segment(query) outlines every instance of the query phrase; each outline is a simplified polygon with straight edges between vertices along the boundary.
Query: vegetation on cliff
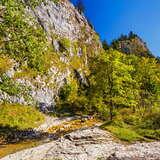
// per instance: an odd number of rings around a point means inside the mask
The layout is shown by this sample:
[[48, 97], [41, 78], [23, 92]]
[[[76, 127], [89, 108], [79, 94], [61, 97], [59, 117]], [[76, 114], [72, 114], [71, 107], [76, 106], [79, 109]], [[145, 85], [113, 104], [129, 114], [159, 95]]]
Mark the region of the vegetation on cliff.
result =
[[[31, 98], [26, 94], [33, 91], [24, 85], [17, 83], [16, 79], [29, 77], [31, 79], [35, 79], [36, 76], [47, 76], [46, 82], [49, 87], [48, 78], [49, 71], [53, 66], [58, 71], [55, 76], [67, 69], [71, 74], [63, 78], [63, 86], [58, 91], [56, 96], [56, 108], [57, 112], [68, 112], [74, 114], [88, 114], [95, 115], [107, 123], [102, 127], [107, 129], [120, 138], [128, 141], [148, 138], [151, 139], [160, 139], [160, 65], [155, 57], [151, 55], [150, 51], [138, 36], [132, 33], [128, 36], [121, 36], [121, 38], [115, 41], [109, 46], [105, 43], [105, 47], [98, 50], [95, 49], [97, 44], [99, 45], [99, 37], [95, 34], [89, 43], [86, 42], [86, 27], [81, 28], [81, 33], [84, 34], [78, 41], [74, 41], [67, 38], [55, 35], [51, 35], [53, 43], [55, 39], [59, 47], [58, 50], [52, 46], [51, 42], [48, 41], [47, 36], [42, 26], [30, 16], [26, 16], [24, 2], [17, 0], [2, 0], [0, 3], [0, 12], [2, 16], [2, 23], [0, 20], [0, 91], [9, 95], [21, 97], [22, 94], [25, 94], [25, 98]], [[39, 119], [41, 122], [43, 116], [32, 109], [23, 106], [10, 104], [4, 105], [0, 106], [1, 113], [0, 116], [1, 127], [6, 125], [25, 128], [32, 126], [33, 122]], [[18, 72], [12, 77], [8, 76], [6, 72], [10, 69], [14, 62], [18, 64]], [[32, 1], [28, 4], [33, 8], [39, 4], [39, 1]], [[30, 117], [31, 112], [36, 114], [32, 117]], [[54, 88], [57, 84], [56, 82], [52, 87]], [[12, 114], [16, 116], [11, 117]], [[40, 87], [36, 84], [37, 88]], [[58, 3], [59, 1], [53, 1]]]
[[43, 114], [36, 110], [35, 108], [27, 106], [23, 106], [18, 104], [1, 104], [0, 107], [1, 112], [0, 117], [0, 126], [6, 127], [4, 126], [13, 127], [17, 127], [17, 129], [28, 129], [37, 127], [43, 122], [44, 118]]

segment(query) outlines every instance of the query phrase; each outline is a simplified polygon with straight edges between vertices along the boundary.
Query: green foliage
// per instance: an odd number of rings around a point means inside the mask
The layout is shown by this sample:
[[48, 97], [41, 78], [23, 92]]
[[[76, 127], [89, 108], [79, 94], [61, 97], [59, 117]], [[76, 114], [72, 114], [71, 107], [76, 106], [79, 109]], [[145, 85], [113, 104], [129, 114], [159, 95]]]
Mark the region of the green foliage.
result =
[[111, 132], [117, 137], [122, 140], [128, 141], [130, 142], [140, 140], [145, 140], [149, 141], [153, 139], [159, 140], [160, 138], [160, 129], [159, 120], [160, 112], [155, 112], [154, 110], [149, 113], [143, 117], [141, 117], [140, 113], [134, 112], [130, 109], [129, 108], [127, 109], [124, 108], [119, 110], [119, 114], [117, 114], [113, 121], [108, 121], [100, 127], [102, 127], [102, 129], [105, 129]]
[[68, 51], [70, 49], [71, 45], [71, 44], [70, 40], [66, 38], [62, 38], [62, 40], [61, 38], [59, 42], [60, 46], [60, 50], [61, 52]]
[[[18, 95], [18, 96], [26, 94], [28, 89], [24, 86], [14, 82], [14, 79], [7, 77], [4, 73], [13, 66], [11, 59], [13, 59], [20, 64], [20, 71], [17, 71], [14, 78], [28, 78], [33, 79], [38, 75], [45, 74], [52, 65], [57, 68], [59, 72], [63, 72], [69, 69], [75, 77], [74, 76], [67, 79], [67, 83], [61, 90], [60, 88], [58, 106], [69, 108], [72, 112], [90, 113], [92, 114], [97, 113], [101, 119], [109, 121], [105, 128], [112, 132], [121, 139], [129, 141], [141, 139], [142, 137], [153, 138], [159, 138], [160, 123], [159, 105], [160, 107], [160, 65], [155, 58], [151, 56], [148, 49], [139, 37], [132, 32], [128, 36], [122, 35], [119, 40], [112, 43], [112, 47], [121, 51], [119, 48], [124, 43], [130, 50], [135, 51], [135, 55], [131, 54], [124, 54], [110, 48], [105, 41], [103, 44], [104, 50], [95, 57], [95, 48], [99, 42], [99, 36], [96, 34], [92, 35], [93, 44], [84, 44], [80, 40], [77, 42], [72, 42], [67, 38], [62, 38], [56, 37], [59, 41], [60, 51], [62, 54], [54, 53], [48, 42], [44, 31], [37, 22], [33, 20], [33, 18], [25, 16], [25, 7], [23, 1], [19, 0], [1, 0], [0, 5], [6, 7], [2, 14], [3, 21], [0, 26], [0, 78], [0, 90], [12, 96]], [[83, 88], [78, 79], [74, 71], [84, 72], [89, 85]], [[45, 0], [31, 0], [27, 2], [33, 9]], [[85, 25], [82, 29], [84, 36], [82, 36], [83, 42], [88, 37], [88, 33], [85, 33]], [[66, 54], [67, 63], [61, 62], [61, 55]], [[73, 56], [69, 56], [70, 50], [72, 50], [74, 54]], [[81, 47], [81, 55], [76, 55]], [[54, 3], [58, 3], [60, 0], [53, 0]], [[145, 57], [140, 57], [139, 54], [141, 55], [145, 54]]]
[[58, 4], [60, 1], [61, 0], [51, 0], [56, 4]]
[[6, 93], [11, 96], [23, 97], [25, 101], [30, 102], [32, 101], [32, 97], [28, 94], [30, 90], [30, 87], [28, 87], [22, 84], [20, 84], [16, 82], [11, 78], [4, 74], [0, 76], [1, 79], [0, 84], [0, 89], [1, 91]]
[[125, 55], [124, 55], [119, 52], [112, 50], [110, 50], [100, 55], [102, 56], [95, 60], [95, 64], [91, 66], [92, 72], [92, 78], [91, 76], [92, 82], [92, 86], [93, 88], [91, 92], [93, 98], [95, 95], [98, 99], [98, 97], [102, 97], [102, 100], [104, 104], [109, 106], [110, 108], [110, 114], [111, 120], [113, 117], [113, 111], [116, 106], [134, 106], [136, 105], [136, 101], [134, 99], [134, 93], [136, 93], [133, 87], [135, 83], [130, 74], [134, 69], [132, 66], [127, 64], [128, 63], [123, 62], [125, 58]]
[[160, 130], [156, 130], [146, 129], [141, 129], [139, 128], [135, 130], [138, 134], [148, 139], [150, 139], [153, 140], [151, 139], [160, 140]]
[[[147, 58], [140, 58], [134, 55], [126, 55], [112, 49], [109, 49], [94, 58], [90, 58], [90, 70], [88, 78], [90, 86], [87, 88], [82, 89], [77, 82], [73, 77], [69, 80], [67, 85], [62, 88], [60, 94], [60, 103], [61, 107], [68, 108], [69, 112], [77, 113], [78, 112], [90, 114], [98, 113], [98, 117], [104, 120], [108, 121], [105, 128], [110, 131], [118, 137], [123, 140], [128, 141], [145, 140], [151, 138], [158, 139], [159, 135], [159, 112], [160, 84], [160, 74], [159, 65], [155, 59]], [[71, 68], [75, 69], [82, 68], [83, 64], [83, 58], [79, 61], [78, 57], [74, 56], [70, 60], [70, 64]]]
[[12, 66], [12, 62], [10, 58], [9, 57], [4, 55], [0, 55], [0, 74], [2, 74], [9, 70]]
[[159, 105], [160, 87], [160, 81], [159, 77], [160, 77], [159, 67], [155, 59], [147, 58], [141, 58], [135, 66], [136, 70], [135, 74], [134, 72], [134, 77], [137, 83], [137, 88], [139, 92], [139, 106], [143, 107], [144, 109], [149, 108], [147, 109], [154, 107], [152, 106], [157, 106]]
[[28, 2], [26, 3], [30, 4], [28, 5], [34, 8], [37, 6], [39, 6], [42, 2], [46, 2], [43, 0], [28, 0]]
[[15, 72], [14, 77], [14, 79], [22, 79], [20, 78], [27, 79], [34, 79], [38, 74], [38, 72], [34, 70], [29, 68], [26, 66], [21, 68], [23, 69], [22, 70], [18, 72]]
[[89, 100], [88, 107], [97, 112], [100, 118], [109, 121], [105, 124], [106, 126], [104, 128], [110, 131], [118, 137], [123, 140], [131, 141], [149, 139], [159, 139], [159, 132], [160, 126], [159, 122], [160, 116], [159, 107], [160, 103], [159, 98], [160, 100], [160, 74], [159, 65], [156, 60], [156, 59], [144, 57], [140, 58], [134, 55], [126, 55], [114, 50], [110, 49], [99, 55], [95, 59], [91, 59], [90, 63], [90, 67], [91, 73], [89, 78], [90, 82], [90, 87], [87, 94]]
[[[2, 47], [0, 51], [0, 55], [1, 54], [9, 55], [12, 59], [13, 58], [21, 64], [25, 61], [26, 61], [29, 67], [34, 69], [40, 72], [42, 72], [46, 71], [44, 57], [48, 50], [47, 41], [46, 36], [42, 28], [40, 28], [38, 24], [30, 17], [26, 17], [24, 11], [25, 10], [24, 5], [21, 1], [16, 0], [14, 1], [10, 0], [8, 1], [1, 1], [0, 4], [6, 6], [5, 11], [3, 15], [3, 23], [1, 23], [0, 28], [0, 37], [2, 40]], [[33, 24], [29, 24], [30, 21]], [[37, 1], [32, 1], [35, 2]]]
[[5, 75], [3, 75], [2, 77], [1, 75], [0, 90], [9, 94], [10, 95], [15, 96], [13, 95], [18, 95], [21, 91], [21, 86], [17, 83], [15, 83], [12, 79]]
[[88, 104], [88, 100], [84, 93], [80, 87], [76, 79], [73, 79], [73, 77], [70, 77], [70, 79], [68, 79], [68, 84], [64, 85], [61, 89], [59, 95], [60, 98], [57, 105], [57, 110], [63, 112], [69, 112], [75, 114], [81, 114], [85, 112], [88, 112], [89, 109], [87, 105]]
[[36, 127], [42, 123], [44, 119], [44, 116], [38, 111], [34, 108], [32, 107], [26, 106], [15, 104], [1, 104], [0, 107], [1, 112], [0, 117], [0, 126], [7, 127], [17, 127], [17, 129], [27, 129]]
[[[34, 8], [38, 6], [42, 3], [46, 3], [46, 1], [44, 0], [30, 0], [26, 1], [27, 4], [34, 9]], [[55, 4], [59, 3], [60, 0], [52, 0]]]
[[106, 129], [111, 132], [117, 137], [121, 140], [130, 142], [135, 141], [142, 140], [143, 138], [138, 134], [134, 131], [128, 128], [123, 128], [115, 126], [108, 126], [104, 129]]
[[122, 115], [118, 115], [115, 119], [111, 121], [107, 121], [106, 123], [101, 126], [101, 128], [109, 131], [115, 135], [115, 136], [121, 140], [131, 142], [139, 140], [143, 140], [144, 139], [143, 136], [142, 136], [135, 131], [137, 130], [135, 130], [129, 125], [125, 123], [124, 122], [122, 117], [120, 116]]
[[160, 112], [159, 111], [157, 112], [153, 112], [149, 113], [146, 115], [144, 117], [141, 124], [141, 128], [150, 129], [151, 129], [155, 130], [160, 129]]
[[74, 55], [73, 57], [72, 55], [70, 62], [70, 66], [74, 69], [76, 69], [83, 68], [82, 63], [83, 65], [82, 60], [82, 58], [76, 55]]
[[96, 32], [96, 34], [94, 34], [93, 39], [96, 43], [97, 42], [99, 41], [99, 36]]
[[102, 43], [103, 47], [104, 50], [108, 50], [110, 47], [105, 39]]
[[60, 91], [59, 98], [60, 96], [60, 99], [64, 101], [67, 100], [72, 90], [72, 87], [69, 85], [65, 85]]

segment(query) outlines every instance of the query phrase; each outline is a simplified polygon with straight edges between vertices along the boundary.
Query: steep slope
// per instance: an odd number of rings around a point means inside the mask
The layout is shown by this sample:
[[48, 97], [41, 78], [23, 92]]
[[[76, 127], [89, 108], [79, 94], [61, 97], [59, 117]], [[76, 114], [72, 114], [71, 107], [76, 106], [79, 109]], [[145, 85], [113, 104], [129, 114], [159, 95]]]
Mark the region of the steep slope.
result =
[[88, 73], [88, 58], [93, 56], [98, 53], [101, 48], [101, 46], [98, 35], [92, 30], [84, 16], [80, 14], [68, 0], [44, 0], [40, 1], [32, 0], [29, 1], [25, 0], [20, 1], [18, 0], [12, 1], [0, 1], [0, 11], [1, 15], [0, 24], [0, 96], [0, 102], [18, 103], [25, 104], [47, 106], [55, 106], [55, 98], [57, 97], [59, 89], [63, 86], [64, 83], [70, 83], [74, 80], [79, 85], [83, 83], [87, 86], [87, 81], [85, 78]]

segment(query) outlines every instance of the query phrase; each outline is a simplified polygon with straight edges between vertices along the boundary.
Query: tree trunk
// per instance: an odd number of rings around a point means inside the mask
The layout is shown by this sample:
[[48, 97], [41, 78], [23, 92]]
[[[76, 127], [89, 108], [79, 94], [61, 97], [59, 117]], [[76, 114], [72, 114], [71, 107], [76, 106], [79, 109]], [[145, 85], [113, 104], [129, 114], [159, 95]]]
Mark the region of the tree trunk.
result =
[[113, 110], [114, 106], [112, 100], [110, 103], [110, 119], [112, 122], [113, 118]]

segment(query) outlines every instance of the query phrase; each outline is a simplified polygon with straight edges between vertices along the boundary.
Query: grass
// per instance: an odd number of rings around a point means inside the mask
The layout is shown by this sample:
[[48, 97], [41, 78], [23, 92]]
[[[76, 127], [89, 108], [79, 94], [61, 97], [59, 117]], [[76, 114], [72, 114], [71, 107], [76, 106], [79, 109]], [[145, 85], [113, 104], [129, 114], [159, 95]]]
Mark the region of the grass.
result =
[[43, 114], [41, 113], [33, 107], [20, 105], [18, 104], [1, 104], [0, 107], [1, 114], [0, 115], [0, 126], [5, 127], [5, 126], [10, 127], [15, 127], [20, 130], [26, 129], [33, 128], [38, 126], [43, 122], [44, 118]]
[[38, 74], [37, 71], [27, 68], [26, 68], [21, 71], [15, 73], [14, 78], [15, 79], [21, 79], [19, 78], [28, 79], [32, 79], [36, 77], [37, 77]]
[[[113, 133], [113, 135], [123, 141], [131, 142], [140, 141], [147, 141], [160, 140], [160, 134], [159, 123], [158, 121], [159, 117], [157, 118], [155, 115], [155, 114], [148, 116], [150, 117], [144, 118], [140, 118], [140, 117], [137, 113], [137, 115], [134, 113], [129, 113], [131, 114], [120, 115], [122, 116], [117, 116], [114, 120], [110, 121], [107, 122], [102, 125], [101, 128], [107, 130], [112, 133]], [[138, 118], [139, 116], [139, 120]]]
[[148, 139], [155, 140], [160, 140], [160, 129], [156, 130], [150, 129], [138, 129], [136, 130], [138, 134]]
[[131, 129], [127, 128], [122, 128], [115, 126], [106, 126], [105, 129], [106, 129], [112, 133], [121, 140], [130, 142], [137, 141], [145, 139], [144, 138]]
[[0, 147], [0, 157], [2, 157], [17, 151], [35, 146], [40, 142], [33, 140], [22, 141], [18, 143], [11, 143], [8, 141], [8, 137], [14, 135], [17, 131], [21, 131], [23, 132], [24, 130], [31, 129], [40, 125], [44, 120], [44, 115], [37, 110], [37, 109], [33, 107], [16, 104], [1, 104], [0, 107], [0, 145], [3, 147]]
[[23, 86], [13, 81], [14, 80], [5, 75], [1, 75], [0, 77], [1, 79], [0, 86], [0, 90], [7, 93], [8, 94], [12, 96], [17, 95], [20, 93], [21, 93], [22, 87]]

